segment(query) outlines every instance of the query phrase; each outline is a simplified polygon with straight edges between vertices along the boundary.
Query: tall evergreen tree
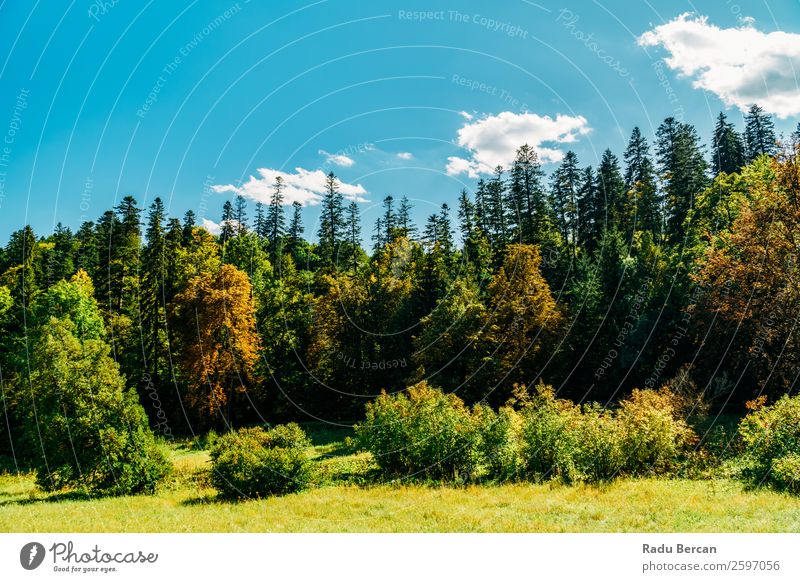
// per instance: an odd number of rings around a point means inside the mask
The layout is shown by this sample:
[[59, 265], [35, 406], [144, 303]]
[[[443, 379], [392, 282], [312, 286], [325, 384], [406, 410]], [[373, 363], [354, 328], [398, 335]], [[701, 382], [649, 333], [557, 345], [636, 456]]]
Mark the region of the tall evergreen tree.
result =
[[540, 242], [541, 225], [546, 213], [546, 204], [542, 180], [544, 175], [535, 150], [527, 145], [523, 145], [517, 151], [510, 173], [509, 193], [510, 211], [516, 231], [514, 238], [516, 242], [529, 243]]
[[597, 182], [596, 186], [599, 198], [605, 210], [605, 223], [604, 230], [611, 227], [617, 227], [622, 222], [625, 208], [625, 183], [621, 172], [618, 158], [608, 149], [604, 152], [597, 170]]
[[397, 213], [397, 223], [398, 235], [412, 240], [416, 237], [416, 227], [413, 222], [411, 216], [412, 206], [406, 195], [404, 195], [400, 202]]
[[323, 196], [319, 229], [318, 234], [321, 255], [329, 264], [333, 264], [334, 259], [338, 244], [341, 242], [344, 230], [343, 217], [344, 212], [342, 195], [339, 190], [338, 181], [334, 173], [330, 172], [326, 179], [326, 188]]
[[358, 271], [358, 261], [360, 253], [361, 237], [361, 233], [360, 210], [357, 202], [353, 199], [347, 207], [346, 220], [347, 254], [348, 263], [354, 274]]
[[384, 240], [389, 244], [395, 240], [397, 224], [397, 216], [394, 209], [394, 199], [390, 194], [384, 198], [383, 202], [384, 212], [382, 222], [384, 232]]
[[707, 183], [706, 171], [707, 167], [695, 128], [689, 124], [681, 123], [670, 117], [665, 120], [657, 130], [657, 155], [664, 197], [666, 230], [666, 235], [670, 242], [676, 243], [684, 238], [684, 221], [696, 195], [706, 187]]
[[267, 232], [267, 237], [269, 244], [270, 256], [274, 263], [277, 263], [282, 253], [282, 243], [285, 232], [285, 217], [283, 205], [284, 197], [283, 198], [284, 182], [282, 178], [279, 176], [275, 179], [266, 218]]
[[294, 201], [292, 204], [292, 216], [287, 233], [290, 246], [290, 250], [297, 261], [304, 228], [302, 221], [302, 204], [298, 201]]
[[605, 219], [605, 210], [603, 203], [598, 194], [597, 182], [593, 169], [589, 166], [582, 171], [577, 193], [578, 219], [578, 242], [580, 246], [588, 251], [593, 251], [601, 237]]
[[189, 245], [193, 239], [193, 230], [196, 225], [196, 215], [192, 210], [188, 210], [184, 215], [183, 224], [183, 245]]
[[228, 199], [223, 206], [222, 217], [220, 225], [221, 226], [220, 235], [220, 243], [224, 244], [233, 237], [235, 232], [234, 223], [234, 212], [232, 203]]
[[152, 204], [148, 214], [146, 230], [146, 243], [142, 255], [142, 273], [140, 290], [141, 312], [140, 326], [142, 337], [143, 361], [144, 370], [149, 374], [154, 385], [158, 387], [162, 379], [161, 367], [164, 354], [162, 335], [165, 325], [164, 285], [167, 279], [166, 264], [166, 238], [164, 228], [165, 212], [162, 200], [157, 197]]
[[725, 115], [722, 111], [718, 117], [713, 136], [712, 143], [712, 166], [714, 170], [714, 174], [717, 175], [723, 172], [728, 174], [736, 172], [745, 164], [745, 150], [742, 138], [735, 129], [734, 125], [728, 121]]
[[255, 211], [254, 230], [259, 239], [264, 240], [268, 239], [268, 224], [263, 202], [256, 202]]
[[648, 142], [641, 133], [638, 127], [634, 127], [632, 134], [624, 156], [626, 168], [624, 179], [624, 187], [627, 194], [621, 225], [622, 231], [629, 235], [634, 227], [634, 222], [637, 230], [644, 230], [652, 232], [657, 238], [661, 233], [661, 205], [659, 199], [654, 165], [650, 154]]
[[580, 176], [577, 157], [574, 152], [568, 151], [560, 165], [553, 174], [551, 181], [551, 204], [556, 217], [558, 227], [564, 241], [574, 245], [577, 237], [577, 193]]
[[748, 161], [752, 161], [763, 154], [772, 155], [776, 154], [776, 139], [772, 117], [763, 110], [760, 106], [753, 104], [749, 109], [745, 117], [745, 140]]
[[242, 234], [246, 232], [247, 228], [247, 214], [246, 210], [247, 204], [245, 198], [238, 194], [235, 199], [234, 219], [236, 223], [236, 234]]
[[485, 187], [485, 195], [486, 209], [488, 221], [488, 235], [493, 245], [498, 248], [507, 243], [509, 239], [508, 217], [506, 194], [506, 186], [504, 178], [504, 169], [500, 166], [496, 166], [492, 179], [488, 181]]

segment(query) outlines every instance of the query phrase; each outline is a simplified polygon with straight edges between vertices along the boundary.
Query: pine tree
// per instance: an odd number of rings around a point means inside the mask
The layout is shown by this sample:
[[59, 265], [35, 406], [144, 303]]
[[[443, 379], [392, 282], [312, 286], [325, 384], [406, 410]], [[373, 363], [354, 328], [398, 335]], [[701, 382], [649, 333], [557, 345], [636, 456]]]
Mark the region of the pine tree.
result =
[[544, 174], [542, 170], [535, 150], [527, 145], [523, 145], [517, 151], [510, 173], [509, 195], [510, 215], [514, 223], [516, 232], [513, 239], [523, 243], [535, 243], [540, 242], [543, 222], [546, 214], [546, 205], [542, 181]]
[[282, 253], [282, 243], [285, 232], [285, 217], [283, 205], [284, 197], [283, 199], [284, 181], [279, 175], [275, 180], [268, 210], [266, 219], [267, 237], [269, 244], [270, 257], [276, 264]]
[[578, 219], [578, 244], [588, 251], [593, 251], [601, 237], [605, 221], [605, 209], [598, 195], [596, 178], [591, 166], [584, 169], [581, 175], [577, 193]]
[[574, 152], [568, 151], [561, 164], [554, 173], [551, 180], [551, 204], [556, 216], [558, 227], [564, 241], [574, 245], [577, 237], [577, 190], [580, 177], [577, 157]]
[[188, 210], [184, 215], [183, 224], [183, 243], [185, 246], [191, 244], [193, 237], [193, 230], [196, 225], [196, 215], [192, 210]]
[[233, 217], [236, 223], [236, 234], [242, 234], [246, 232], [247, 228], [247, 216], [246, 209], [247, 203], [243, 196], [237, 195], [235, 199], [235, 208]]
[[725, 114], [721, 112], [718, 117], [717, 123], [715, 127], [712, 142], [712, 166], [714, 169], [714, 174], [717, 175], [723, 172], [728, 174], [738, 172], [745, 163], [745, 157], [744, 144], [741, 136], [737, 133], [733, 124], [728, 122]]
[[472, 233], [476, 225], [475, 222], [475, 207], [470, 199], [467, 190], [462, 188], [459, 198], [459, 205], [458, 214], [461, 237], [462, 242], [466, 242]]
[[620, 168], [618, 159], [608, 148], [604, 152], [597, 170], [597, 188], [599, 199], [604, 208], [607, 219], [605, 229], [619, 225], [623, 219], [625, 207], [625, 183]]
[[706, 187], [707, 179], [705, 173], [707, 165], [704, 159], [695, 128], [690, 125], [681, 123], [670, 117], [661, 124], [657, 131], [657, 155], [664, 197], [666, 234], [670, 242], [675, 243], [683, 239], [685, 219], [696, 195]]
[[638, 127], [634, 127], [624, 158], [626, 166], [624, 181], [624, 187], [627, 194], [621, 228], [624, 233], [630, 235], [634, 227], [639, 230], [649, 231], [660, 237], [661, 229], [661, 205], [659, 199], [654, 165], [650, 154], [648, 142], [641, 133]]
[[118, 228], [112, 229], [111, 238], [111, 248], [102, 249], [111, 255], [110, 275], [110, 288], [112, 295], [112, 309], [119, 313], [123, 313], [135, 319], [135, 311], [138, 303], [137, 299], [141, 238], [141, 210], [132, 196], [126, 196], [115, 209], [118, 217]]
[[293, 211], [287, 234], [288, 236], [290, 246], [290, 250], [296, 261], [297, 260], [304, 229], [302, 221], [302, 204], [298, 201], [294, 201], [292, 204]]
[[475, 217], [476, 225], [488, 238], [490, 233], [489, 224], [486, 184], [483, 179], [479, 179], [476, 185], [475, 196]]
[[255, 211], [254, 230], [259, 239], [264, 240], [268, 239], [268, 225], [263, 202], [256, 202]]
[[383, 227], [385, 231], [384, 240], [388, 243], [394, 242], [396, 237], [397, 217], [394, 210], [394, 198], [390, 195], [385, 197], [383, 202], [384, 212], [382, 222]]
[[373, 245], [373, 250], [377, 251], [384, 247], [387, 243], [385, 235], [385, 230], [383, 224], [383, 217], [378, 217], [373, 228], [373, 234], [371, 238]]
[[752, 161], [761, 155], [774, 155], [777, 149], [774, 128], [774, 124], [770, 115], [765, 113], [763, 109], [754, 103], [750, 108], [745, 116], [745, 141], [747, 152], [747, 160]]
[[142, 274], [140, 290], [142, 347], [144, 369], [150, 376], [155, 386], [158, 387], [162, 378], [161, 369], [162, 357], [164, 352], [160, 334], [165, 325], [165, 307], [163, 303], [165, 292], [165, 283], [167, 279], [166, 264], [166, 243], [164, 227], [165, 212], [162, 200], [157, 197], [152, 204], [148, 215], [146, 233], [146, 244], [142, 254]]
[[404, 237], [412, 241], [416, 236], [416, 228], [411, 218], [412, 205], [406, 196], [403, 196], [400, 203], [397, 213], [397, 222], [398, 236]]
[[506, 191], [506, 187], [504, 177], [504, 170], [501, 166], [497, 166], [494, 171], [494, 175], [490, 181], [485, 185], [485, 197], [488, 222], [488, 234], [492, 243], [495, 248], [499, 248], [508, 242], [509, 236]]
[[326, 190], [323, 196], [319, 230], [318, 234], [319, 240], [320, 254], [329, 264], [333, 263], [338, 244], [341, 242], [344, 228], [343, 221], [343, 199], [338, 187], [338, 181], [334, 173], [330, 171], [326, 180]]
[[226, 201], [223, 206], [222, 218], [220, 224], [221, 228], [220, 235], [220, 243], [224, 244], [232, 238], [235, 232], [234, 227], [234, 212], [232, 203], [230, 201]]
[[347, 207], [346, 226], [347, 239], [348, 247], [347, 252], [349, 265], [350, 265], [354, 274], [358, 269], [358, 262], [361, 240], [361, 233], [360, 212], [358, 204], [354, 199]]

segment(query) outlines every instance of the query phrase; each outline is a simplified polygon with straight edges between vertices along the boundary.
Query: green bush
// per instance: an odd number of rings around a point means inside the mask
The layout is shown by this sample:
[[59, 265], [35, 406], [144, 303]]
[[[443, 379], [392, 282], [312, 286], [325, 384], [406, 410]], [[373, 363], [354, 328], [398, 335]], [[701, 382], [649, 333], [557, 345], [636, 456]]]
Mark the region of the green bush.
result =
[[577, 449], [577, 459], [576, 463], [582, 479], [588, 481], [606, 481], [618, 476], [624, 466], [624, 458], [622, 432], [617, 416], [612, 412], [595, 403], [584, 406], [578, 435], [580, 444]]
[[522, 431], [522, 454], [526, 472], [531, 476], [538, 479], [559, 478], [569, 482], [579, 478], [579, 471], [576, 465], [580, 443], [580, 432], [579, 427], [580, 409], [569, 401], [556, 399], [552, 388], [540, 384], [534, 399], [525, 409]]
[[772, 464], [771, 479], [773, 483], [777, 488], [782, 489], [794, 494], [800, 493], [800, 454], [794, 453], [773, 460]]
[[661, 474], [674, 470], [694, 437], [686, 422], [679, 418], [672, 395], [666, 391], [634, 390], [631, 397], [621, 402], [617, 410], [608, 410], [596, 404], [588, 404], [580, 407], [567, 400], [556, 399], [551, 387], [540, 385], [534, 397], [523, 411], [522, 435], [523, 461], [529, 475], [538, 479], [557, 478], [566, 481], [598, 481], [609, 480], [622, 473], [634, 475]]
[[509, 407], [503, 407], [497, 412], [484, 405], [479, 405], [474, 408], [474, 415], [479, 427], [478, 452], [487, 477], [497, 480], [506, 480], [513, 479], [519, 476], [521, 469], [521, 445], [520, 441], [521, 417], [516, 411]]
[[693, 432], [681, 416], [679, 404], [680, 397], [666, 389], [658, 390], [641, 390], [635, 389], [629, 398], [621, 402], [616, 416], [621, 434], [621, 444], [624, 461], [623, 470], [629, 474], [642, 475], [664, 474], [676, 469], [680, 456], [696, 438]]
[[256, 497], [294, 492], [306, 488], [312, 479], [312, 465], [305, 452], [310, 442], [300, 426], [293, 424], [281, 425], [269, 430], [261, 428], [247, 428], [227, 433], [217, 438], [210, 451], [212, 467], [212, 483], [222, 496], [231, 498]]
[[[739, 423], [739, 431], [745, 452], [750, 463], [748, 468], [744, 473], [745, 477], [757, 484], [771, 484], [779, 488], [791, 488], [791, 473], [794, 460], [800, 452], [800, 396], [791, 397], [784, 396], [771, 406], [762, 406], [758, 403], [754, 405], [752, 411]], [[780, 476], [775, 475], [778, 468]]]
[[384, 393], [374, 401], [366, 405], [366, 419], [355, 427], [359, 446], [371, 452], [379, 468], [385, 475], [396, 476], [403, 475], [425, 477], [436, 479], [454, 479], [473, 474], [478, 466], [478, 424], [470, 411], [459, 398], [451, 394], [447, 395], [423, 382], [409, 388], [406, 393], [391, 396]]

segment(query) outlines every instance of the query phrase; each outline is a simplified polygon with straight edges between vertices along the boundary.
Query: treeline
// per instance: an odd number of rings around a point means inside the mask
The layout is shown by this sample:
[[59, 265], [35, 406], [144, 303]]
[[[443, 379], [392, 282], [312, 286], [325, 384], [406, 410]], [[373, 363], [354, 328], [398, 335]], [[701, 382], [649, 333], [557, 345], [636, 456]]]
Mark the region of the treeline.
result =
[[[224, 204], [219, 236], [199, 227], [191, 210], [181, 219], [167, 216], [160, 198], [143, 210], [131, 196], [73, 233], [60, 225], [46, 238], [25, 227], [14, 233], [0, 255], [0, 367], [4, 412], [3, 447], [8, 448], [40, 398], [30, 378], [78, 357], [62, 350], [83, 350], [88, 340], [106, 345], [127, 385], [135, 389], [153, 427], [166, 436], [194, 429], [275, 420], [358, 419], [370, 398], [425, 380], [472, 403], [504, 404], [517, 385], [552, 384], [560, 397], [607, 402], [627, 396], [634, 387], [695, 391], [711, 403], [735, 405], [761, 394], [775, 395], [792, 390], [800, 371], [797, 318], [800, 311], [799, 131], [779, 144], [770, 117], [755, 105], [747, 114], [743, 135], [721, 113], [707, 153], [694, 127], [670, 117], [659, 126], [652, 147], [636, 127], [621, 160], [607, 149], [596, 167], [583, 167], [572, 151], [547, 178], [532, 147], [520, 146], [513, 164], [478, 182], [473, 194], [461, 192], [454, 212], [446, 203], [418, 229], [408, 199], [388, 196], [372, 234], [372, 252], [365, 252], [358, 203], [344, 200], [334, 174], [329, 174], [316, 244], [305, 239], [301, 205], [284, 206], [282, 180], [276, 180], [270, 202], [250, 208], [241, 196]], [[54, 326], [74, 340], [44, 344]]]

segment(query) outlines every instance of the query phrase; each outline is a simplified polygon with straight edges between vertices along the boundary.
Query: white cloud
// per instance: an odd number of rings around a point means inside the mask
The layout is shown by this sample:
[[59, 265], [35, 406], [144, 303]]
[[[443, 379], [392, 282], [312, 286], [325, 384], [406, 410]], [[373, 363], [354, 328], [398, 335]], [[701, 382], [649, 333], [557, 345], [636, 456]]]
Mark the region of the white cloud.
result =
[[413, 154], [409, 152], [401, 152], [396, 154], [398, 158], [405, 160], [409, 160], [413, 158]]
[[481, 174], [491, 174], [498, 165], [508, 167], [514, 159], [516, 151], [522, 144], [527, 144], [534, 148], [543, 162], [558, 162], [564, 157], [563, 151], [543, 144], [561, 144], [575, 142], [578, 136], [587, 134], [590, 130], [584, 117], [558, 114], [554, 119], [548, 116], [542, 116], [532, 113], [515, 113], [507, 111], [493, 116], [486, 116], [474, 122], [468, 122], [458, 131], [457, 144], [470, 152], [469, 159], [458, 157], [449, 157], [446, 170], [449, 175], [467, 173], [472, 179]]
[[664, 60], [668, 66], [682, 75], [693, 79], [693, 87], [707, 90], [714, 93], [727, 105], [745, 109], [754, 102], [782, 118], [800, 113], [800, 35], [780, 31], [765, 33], [753, 28], [753, 18], [741, 18], [742, 25], [735, 28], [721, 28], [708, 23], [707, 17], [685, 13], [666, 23], [658, 26], [640, 36], [637, 42], [643, 46], [663, 46], [671, 55]]
[[221, 225], [216, 223], [213, 221], [203, 217], [202, 227], [214, 235], [219, 235], [221, 231]]
[[318, 153], [326, 157], [325, 163], [331, 163], [343, 167], [350, 167], [354, 165], [355, 161], [351, 158], [343, 154], [336, 154], [330, 153], [324, 150], [320, 149]]
[[[239, 187], [232, 185], [216, 185], [211, 187], [216, 193], [231, 192], [252, 200], [268, 204], [272, 193], [275, 180], [279, 175], [283, 180], [285, 185], [284, 193], [284, 205], [291, 205], [295, 200], [304, 205], [315, 205], [319, 203], [325, 190], [326, 173], [321, 170], [310, 171], [299, 167], [293, 173], [289, 173], [267, 168], [258, 169], [259, 177], [250, 176], [249, 180]], [[367, 201], [364, 197], [368, 192], [359, 184], [351, 184], [338, 180], [339, 190], [345, 198], [362, 202]]]
[[465, 111], [461, 111], [459, 114], [464, 118], [469, 121], [471, 121], [474, 117], [473, 115]]

